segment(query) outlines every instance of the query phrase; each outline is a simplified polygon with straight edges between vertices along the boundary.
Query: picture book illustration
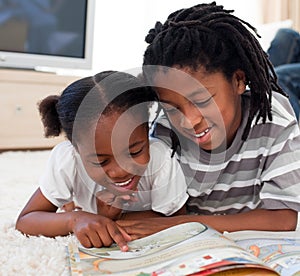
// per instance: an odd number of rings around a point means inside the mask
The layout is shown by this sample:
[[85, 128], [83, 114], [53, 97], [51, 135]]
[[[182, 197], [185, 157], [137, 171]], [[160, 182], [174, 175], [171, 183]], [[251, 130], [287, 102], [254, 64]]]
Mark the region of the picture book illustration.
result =
[[[243, 273], [251, 271], [259, 271], [260, 275], [280, 275], [269, 267], [251, 253], [243, 249], [230, 239], [218, 232], [200, 223], [192, 222], [190, 223], [180, 224], [144, 238], [137, 240], [128, 243], [129, 247], [129, 252], [121, 252], [118, 247], [114, 245], [108, 248], [85, 248], [77, 244], [70, 244], [68, 248], [70, 271], [71, 276], [88, 275], [119, 275], [158, 276], [185, 275], [198, 273], [194, 275], [218, 275], [217, 273], [223, 273], [219, 275], [227, 275], [231, 270], [231, 275], [248, 275]], [[241, 274], [232, 274], [235, 271]]]
[[155, 253], [156, 252], [170, 247], [178, 243], [188, 239], [201, 233], [207, 229], [204, 225], [196, 223], [194, 224], [184, 224], [180, 226], [174, 226], [172, 235], [168, 229], [161, 231], [160, 232], [147, 237], [129, 242], [128, 243], [129, 250], [125, 252], [120, 251], [119, 247], [115, 244], [108, 248], [85, 248], [79, 245], [79, 250], [84, 253], [85, 253], [99, 257], [113, 259], [127, 259], [139, 257]]
[[275, 270], [282, 276], [300, 276], [300, 236], [286, 232], [275, 233], [265, 232], [258, 231], [258, 232], [245, 231], [244, 235], [240, 236], [235, 239], [236, 243], [245, 249], [250, 252], [255, 256], [260, 259], [269, 266]]

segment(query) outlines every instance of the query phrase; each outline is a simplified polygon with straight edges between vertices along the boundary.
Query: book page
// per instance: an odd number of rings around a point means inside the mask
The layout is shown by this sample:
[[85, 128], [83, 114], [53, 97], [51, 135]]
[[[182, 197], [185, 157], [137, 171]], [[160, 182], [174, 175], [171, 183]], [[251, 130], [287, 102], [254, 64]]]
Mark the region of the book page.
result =
[[300, 275], [300, 232], [295, 231], [279, 232], [257, 231], [240, 231], [224, 234], [228, 237], [234, 240], [239, 245], [255, 256], [261, 259], [262, 261], [275, 270], [281, 275], [283, 276]]
[[170, 231], [161, 231], [150, 236], [130, 242], [128, 242], [129, 251], [125, 252], [120, 251], [119, 247], [115, 244], [108, 248], [85, 248], [81, 246], [79, 247], [81, 252], [85, 253], [99, 257], [113, 259], [128, 259], [145, 256], [170, 247], [175, 245], [188, 239], [198, 235], [201, 233], [206, 231], [207, 227], [201, 224], [196, 223], [194, 224], [183, 224], [179, 227], [173, 227], [173, 234], [170, 235]]
[[237, 270], [254, 269], [269, 273], [264, 275], [279, 275], [273, 272], [252, 254], [242, 249], [231, 240], [227, 238], [218, 232], [200, 223], [193, 222], [177, 225], [145, 238], [133, 241], [128, 243], [129, 247], [129, 252], [121, 252], [116, 245], [108, 248], [85, 248], [81, 246], [69, 250], [73, 262], [74, 275], [102, 275], [106, 274], [121, 275], [185, 275], [195, 273], [198, 275], [211, 275], [218, 272], [223, 272], [231, 270]]

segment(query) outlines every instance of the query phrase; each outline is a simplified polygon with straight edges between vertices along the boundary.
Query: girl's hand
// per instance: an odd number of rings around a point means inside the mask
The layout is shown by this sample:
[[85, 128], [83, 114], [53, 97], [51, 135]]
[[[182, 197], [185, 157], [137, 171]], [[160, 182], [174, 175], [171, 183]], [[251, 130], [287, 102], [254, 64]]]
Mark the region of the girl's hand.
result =
[[125, 203], [129, 203], [137, 201], [137, 198], [133, 195], [121, 195], [117, 196], [110, 192], [106, 190], [102, 190], [104, 191], [101, 191], [96, 194], [97, 206], [97, 210], [98, 214], [109, 218], [113, 220], [116, 220], [121, 218], [123, 207]]
[[128, 249], [127, 242], [131, 240], [131, 237], [120, 227], [116, 223], [110, 219], [106, 217], [82, 211], [73, 212], [71, 229], [77, 238], [84, 247], [97, 247], [110, 246], [114, 241], [120, 247], [121, 251], [127, 251]]

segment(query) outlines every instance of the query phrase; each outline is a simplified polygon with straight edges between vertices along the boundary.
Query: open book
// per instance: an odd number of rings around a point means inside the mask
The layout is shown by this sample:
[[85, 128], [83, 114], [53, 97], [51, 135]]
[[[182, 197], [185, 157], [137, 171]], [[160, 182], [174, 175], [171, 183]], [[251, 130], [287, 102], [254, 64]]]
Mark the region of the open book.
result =
[[278, 232], [244, 231], [222, 234], [200, 223], [192, 222], [172, 227], [147, 237], [127, 243], [129, 247], [129, 252], [121, 252], [116, 245], [106, 248], [85, 248], [72, 242], [68, 247], [70, 272], [72, 276], [87, 275], [130, 275], [149, 276], [194, 275], [280, 275], [285, 276], [300, 275], [300, 255], [300, 236], [293, 232]]

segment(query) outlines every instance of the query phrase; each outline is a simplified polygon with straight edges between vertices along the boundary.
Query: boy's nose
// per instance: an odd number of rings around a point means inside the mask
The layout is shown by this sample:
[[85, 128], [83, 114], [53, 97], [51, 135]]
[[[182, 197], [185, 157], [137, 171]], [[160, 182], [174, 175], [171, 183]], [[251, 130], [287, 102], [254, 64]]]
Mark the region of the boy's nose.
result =
[[184, 109], [181, 115], [180, 126], [183, 128], [188, 129], [192, 129], [198, 124], [202, 121], [203, 117], [202, 113], [201, 113], [197, 107], [193, 106], [189, 106], [189, 107]]

